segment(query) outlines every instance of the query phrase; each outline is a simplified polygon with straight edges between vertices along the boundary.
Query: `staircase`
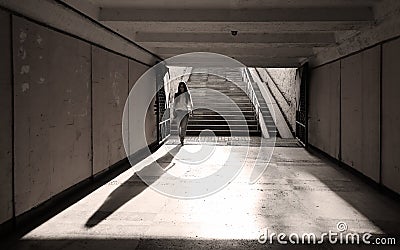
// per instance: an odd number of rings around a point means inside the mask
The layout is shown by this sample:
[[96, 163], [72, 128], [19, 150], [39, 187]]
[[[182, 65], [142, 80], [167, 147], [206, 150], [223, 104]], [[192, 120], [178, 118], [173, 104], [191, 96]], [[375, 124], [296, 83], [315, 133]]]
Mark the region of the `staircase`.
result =
[[[261, 132], [252, 103], [246, 94], [238, 85], [245, 89], [246, 83], [243, 82], [240, 69], [227, 69], [221, 68], [217, 69], [195, 68], [187, 83], [188, 88], [191, 93], [194, 107], [193, 117], [189, 119], [187, 131], [187, 136], [198, 136], [203, 133], [206, 135], [225, 136], [260, 136]], [[171, 129], [172, 134], [176, 134], [176, 125], [173, 125]]]
[[249, 78], [250, 78], [251, 82], [254, 92], [255, 96], [256, 96], [260, 106], [261, 111], [268, 133], [270, 137], [280, 137], [280, 135], [274, 121], [272, 117], [272, 115], [264, 98], [257, 84], [254, 80], [249, 71], [247, 70]]

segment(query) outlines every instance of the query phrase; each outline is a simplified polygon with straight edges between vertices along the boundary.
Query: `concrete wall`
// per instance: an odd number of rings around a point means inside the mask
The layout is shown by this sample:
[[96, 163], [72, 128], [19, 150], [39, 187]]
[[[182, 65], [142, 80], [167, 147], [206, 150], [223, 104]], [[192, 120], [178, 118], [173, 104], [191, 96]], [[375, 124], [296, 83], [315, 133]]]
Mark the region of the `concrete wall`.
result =
[[300, 82], [296, 81], [296, 69], [290, 68], [257, 68], [258, 73], [263, 82], [267, 84], [268, 88], [280, 109], [289, 128], [292, 133], [295, 132], [296, 126], [296, 112], [299, 90], [299, 86], [297, 86]]
[[[106, 28], [100, 26], [84, 16], [75, 12], [75, 11], [65, 7], [56, 1], [50, 0], [32, 0], [28, 1], [24, 0], [0, 0], [0, 5], [3, 7], [25, 16], [42, 24], [45, 24], [58, 30], [61, 30], [76, 37], [78, 37], [95, 44], [131, 58], [134, 58], [149, 65], [153, 65], [160, 59], [138, 47], [138, 46], [117, 35]], [[76, 7], [77, 7], [90, 16], [95, 17], [97, 16], [98, 9], [86, 1], [71, 0], [63, 1]]]
[[[154, 72], [149, 72], [142, 76], [142, 75], [148, 68], [132, 60], [129, 60], [129, 86], [130, 96], [128, 100], [129, 104], [129, 151], [131, 155], [138, 150], [156, 141], [157, 139], [157, 126], [155, 110], [155, 96], [156, 88], [155, 83], [156, 81]], [[141, 94], [135, 94], [135, 95], [130, 91], [134, 91]], [[145, 120], [142, 119], [146, 116]]]
[[380, 159], [379, 155], [380, 141], [379, 135], [380, 129], [380, 47], [376, 47], [346, 58], [341, 61], [341, 156], [343, 162], [361, 172], [375, 181], [379, 182], [379, 169]]
[[119, 161], [125, 157], [125, 151], [122, 138], [122, 116], [125, 104], [128, 94], [129, 83], [128, 74], [128, 59], [114, 54], [99, 48], [93, 47], [92, 53], [93, 101], [93, 168], [95, 174], [105, 169]]
[[[0, 183], [0, 224], [13, 218], [13, 204], [16, 217], [26, 212], [63, 191], [100, 172], [126, 157], [121, 135], [122, 113], [130, 89], [148, 67], [131, 59], [103, 49], [83, 40], [54, 30], [23, 18], [0, 11], [0, 47], [2, 51], [0, 59], [0, 110], [2, 115], [0, 149], [0, 164], [1, 168]], [[155, 81], [150, 81], [142, 90], [141, 96], [153, 98], [146, 105], [139, 100], [130, 108], [132, 117], [146, 126], [140, 130], [136, 128], [135, 133], [145, 133], [147, 140], [140, 141], [136, 138], [132, 143], [132, 154], [149, 144], [157, 141], [156, 135], [157, 127], [154, 109], [154, 99]]]
[[91, 139], [90, 128], [91, 118], [90, 105], [91, 101], [90, 96], [91, 87], [90, 76], [90, 45], [76, 39], [60, 34], [18, 17], [13, 17], [14, 88], [15, 108], [15, 118], [14, 122], [15, 132], [15, 195], [16, 216], [21, 214], [67, 188], [91, 176]]
[[323, 66], [314, 70], [311, 75], [309, 90], [309, 125], [308, 129], [309, 137], [309, 143], [327, 153], [334, 158], [339, 158], [339, 135], [340, 121], [339, 117], [340, 113], [340, 62], [336, 62], [331, 64]]
[[382, 171], [382, 183], [386, 186], [400, 193], [400, 146], [399, 142], [400, 134], [400, 111], [399, 107], [400, 101], [400, 86], [399, 82], [400, 56], [400, 38], [383, 45], [382, 91]]
[[295, 131], [296, 125], [296, 111], [297, 97], [296, 78], [296, 68], [267, 68], [267, 70], [276, 85], [277, 88], [283, 96], [284, 100], [277, 98], [277, 103], [287, 103], [287, 105], [280, 105], [281, 107], [285, 107], [283, 111], [288, 121], [292, 131]]
[[0, 124], [0, 205], [0, 224], [13, 217], [12, 198], [13, 194], [12, 187], [12, 106], [12, 76], [11, 72], [12, 68], [11, 61], [11, 51], [10, 20], [11, 16], [7, 13], [0, 11], [0, 92], [0, 113], [2, 117]]
[[399, 98], [400, 89], [398, 73], [400, 66], [400, 39], [395, 39], [325, 65], [312, 70], [309, 89], [309, 143], [360, 172], [366, 176], [400, 194], [400, 147], [398, 143], [400, 123]]

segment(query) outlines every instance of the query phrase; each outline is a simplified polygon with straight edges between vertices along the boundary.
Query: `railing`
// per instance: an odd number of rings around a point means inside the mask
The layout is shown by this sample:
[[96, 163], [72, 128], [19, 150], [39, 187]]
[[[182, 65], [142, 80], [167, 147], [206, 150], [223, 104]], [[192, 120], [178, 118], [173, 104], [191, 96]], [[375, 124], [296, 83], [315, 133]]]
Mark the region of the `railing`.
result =
[[161, 144], [162, 143], [169, 138], [170, 134], [171, 124], [171, 119], [169, 118], [165, 120], [160, 122], [159, 125], [160, 136], [159, 140]]
[[[259, 125], [260, 122], [259, 118], [261, 113], [262, 113], [261, 110], [260, 105], [253, 87], [253, 82], [254, 82], [247, 67], [246, 67], [242, 69], [242, 76], [243, 80], [246, 84], [246, 93], [250, 99], [255, 109], [256, 113], [256, 119]], [[257, 128], [258, 132], [260, 130], [259, 126]]]

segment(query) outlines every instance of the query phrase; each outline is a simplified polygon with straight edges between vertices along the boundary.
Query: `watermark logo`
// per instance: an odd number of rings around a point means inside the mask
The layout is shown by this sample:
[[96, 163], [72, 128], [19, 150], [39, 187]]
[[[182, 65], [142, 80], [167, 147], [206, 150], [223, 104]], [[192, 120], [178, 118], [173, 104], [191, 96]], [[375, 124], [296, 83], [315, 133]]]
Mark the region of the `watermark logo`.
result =
[[375, 237], [370, 233], [361, 233], [348, 232], [348, 226], [345, 222], [339, 221], [336, 226], [337, 231], [330, 230], [326, 232], [320, 234], [312, 233], [302, 233], [304, 234], [293, 233], [289, 234], [272, 232], [269, 228], [265, 228], [261, 233], [258, 238], [258, 242], [261, 244], [275, 244], [275, 243], [283, 245], [292, 244], [351, 244], [382, 245], [396, 245], [396, 237]]
[[[153, 128], [155, 124], [145, 124], [149, 119], [149, 110], [153, 110], [159, 92], [168, 92], [171, 80], [182, 79], [182, 75], [174, 76], [166, 81], [166, 68], [178, 65], [194, 68], [191, 77], [198, 79], [193, 80], [193, 84], [198, 84], [196, 88], [189, 89], [193, 99], [198, 98], [193, 110], [202, 112], [206, 111], [214, 116], [218, 114], [228, 125], [231, 137], [239, 137], [238, 127], [240, 127], [240, 135], [249, 137], [250, 133], [248, 126], [243, 126], [249, 120], [241, 99], [229, 94], [231, 90], [240, 91], [249, 97], [253, 82], [250, 82], [246, 66], [234, 59], [220, 54], [200, 52], [179, 55], [169, 58], [146, 71], [133, 85], [125, 105], [122, 120], [123, 141], [126, 154], [136, 175], [152, 189], [167, 196], [180, 199], [195, 199], [210, 195], [224, 188], [235, 179], [244, 167], [251, 168], [248, 184], [253, 184], [260, 178], [267, 167], [273, 152], [273, 145], [267, 148], [262, 145], [258, 147], [250, 146], [250, 141], [243, 143], [240, 150], [229, 146], [222, 148], [215, 144], [202, 144], [194, 151], [184, 147], [161, 147], [155, 155], [148, 152], [148, 160], [138, 165], [134, 158], [134, 153], [155, 141], [148, 129]], [[192, 176], [176, 173], [176, 165], [199, 170], [204, 162], [213, 166], [214, 171], [205, 176]], [[203, 129], [199, 136], [218, 137], [208, 129]], [[163, 121], [169, 119], [168, 112], [165, 112], [159, 120]], [[216, 86], [225, 84], [229, 85], [231, 89], [226, 89]], [[209, 87], [204, 81], [211, 81], [215, 87]], [[174, 95], [173, 91], [164, 95], [167, 96]], [[160, 79], [164, 79], [164, 83], [159, 84]], [[274, 143], [273, 138], [268, 144]], [[230, 113], [226, 112], [227, 106]]]
[[337, 229], [340, 231], [338, 232], [343, 232], [347, 231], [348, 227], [346, 223], [341, 221], [337, 223]]

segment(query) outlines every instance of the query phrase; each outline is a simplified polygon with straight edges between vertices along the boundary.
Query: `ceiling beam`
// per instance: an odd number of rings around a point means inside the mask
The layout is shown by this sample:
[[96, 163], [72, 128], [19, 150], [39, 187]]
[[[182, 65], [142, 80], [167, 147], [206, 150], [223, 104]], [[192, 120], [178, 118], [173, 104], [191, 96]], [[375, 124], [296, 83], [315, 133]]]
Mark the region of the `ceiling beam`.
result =
[[303, 22], [200, 22], [196, 23], [190, 22], [141, 22], [119, 21], [103, 21], [104, 24], [114, 28], [127, 35], [137, 33], [135, 32], [178, 33], [186, 32], [193, 33], [212, 33], [229, 32], [233, 30], [252, 33], [257, 32], [268, 32], [272, 33], [291, 32], [324, 32], [328, 31], [332, 32], [353, 30], [357, 30], [374, 25], [374, 21], [337, 21], [331, 22], [325, 21]]
[[212, 43], [208, 42], [204, 43], [196, 42], [139, 42], [139, 44], [148, 48], [164, 47], [179, 48], [179, 47], [192, 48], [196, 49], [197, 48], [207, 47], [224, 48], [230, 47], [233, 49], [247, 48], [250, 46], [254, 48], [262, 48], [266, 49], [273, 48], [315, 48], [313, 49], [320, 48], [327, 48], [326, 44], [315, 44], [293, 43], [289, 44], [275, 43]]
[[[297, 63], [308, 59], [304, 57], [296, 57], [278, 56], [272, 57], [261, 55], [247, 55], [239, 54], [241, 55], [233, 54], [227, 54], [223, 56], [225, 56], [229, 57], [233, 59], [241, 61], [241, 60], [246, 61], [275, 61], [273, 62], [285, 60]], [[181, 54], [159, 54], [165, 58], [170, 58], [175, 56], [179, 56]], [[196, 58], [196, 55], [192, 55], [193, 58]]]
[[304, 43], [305, 44], [326, 45], [336, 43], [335, 34], [326, 32], [324, 33], [239, 33], [235, 36], [230, 33], [137, 33], [135, 36], [135, 41], [140, 42], [171, 42], [169, 43], [179, 42], [214, 43], [263, 43], [300, 44]]
[[279, 8], [257, 9], [154, 9], [120, 8], [101, 8], [99, 17], [100, 21], [125, 21], [148, 22], [290, 22], [325, 21], [373, 21], [374, 17], [373, 8], [362, 6], [360, 7], [338, 7], [324, 8], [320, 7], [300, 8]]
[[217, 0], [219, 1], [211, 0], [192, 1], [182, 0], [106, 0], [86, 0], [94, 3], [102, 7], [133, 7], [138, 9], [149, 8], [162, 8], [166, 9], [170, 8], [201, 9], [207, 8], [210, 9], [240, 9], [263, 8], [277, 8], [298, 7], [323, 6], [328, 8], [335, 6], [372, 6], [382, 1], [383, 0], [308, 0], [248, 0], [244, 1], [240, 0]]
[[310, 57], [314, 55], [314, 50], [311, 48], [253, 48], [251, 47], [238, 49], [226, 47], [226, 48], [203, 47], [189, 48], [175, 48], [163, 47], [153, 48], [153, 51], [158, 54], [165, 58], [174, 55], [197, 52], [208, 52], [215, 53], [232, 56], [241, 56], [250, 55], [268, 57], [272, 58], [285, 57], [293, 58], [296, 57]]
[[[237, 57], [239, 58], [235, 58], [240, 64], [249, 67], [292, 67], [296, 68], [301, 66], [301, 61], [298, 59], [279, 58], [275, 59], [267, 58], [243, 58]], [[167, 59], [167, 66], [193, 67], [238, 67], [238, 64], [232, 62], [231, 65], [227, 62], [208, 62], [206, 63], [201, 61], [191, 60], [186, 61], [182, 60], [174, 61], [175, 60], [169, 61]]]

